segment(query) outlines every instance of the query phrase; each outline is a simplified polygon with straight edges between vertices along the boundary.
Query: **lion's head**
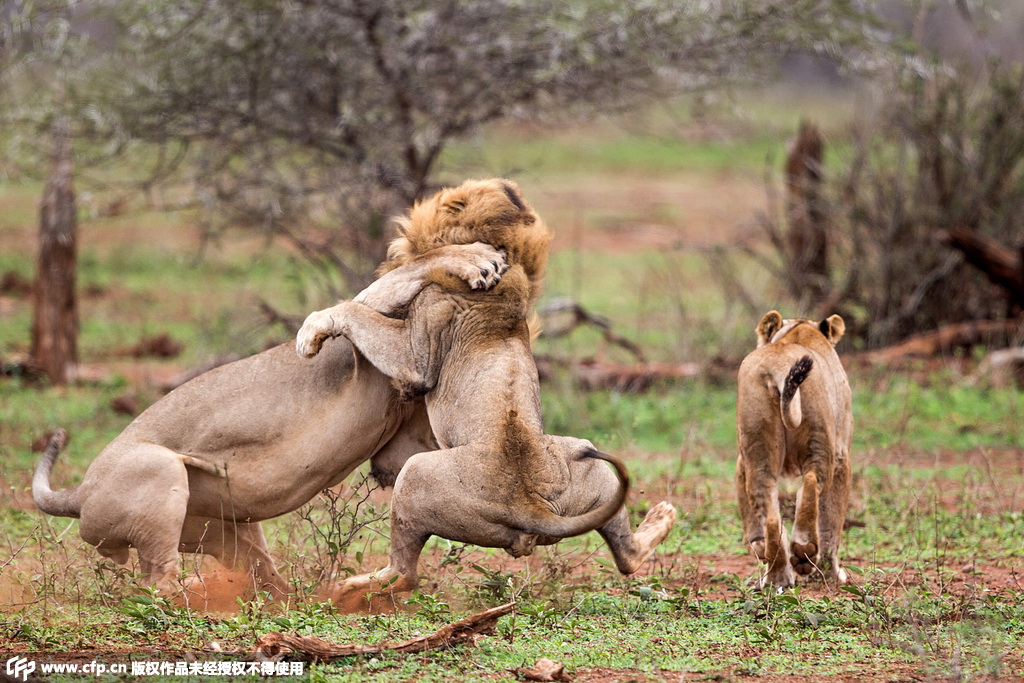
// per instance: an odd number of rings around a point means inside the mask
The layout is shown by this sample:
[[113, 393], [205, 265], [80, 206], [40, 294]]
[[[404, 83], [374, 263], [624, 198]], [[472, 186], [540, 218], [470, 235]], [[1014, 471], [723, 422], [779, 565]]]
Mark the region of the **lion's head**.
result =
[[445, 245], [483, 242], [506, 251], [508, 265], [521, 265], [530, 282], [530, 303], [535, 303], [540, 294], [546, 267], [551, 233], [527, 202], [514, 182], [506, 179], [493, 178], [482, 180], [469, 180], [456, 187], [443, 189], [431, 197], [417, 202], [406, 215], [397, 219], [400, 235], [389, 244], [388, 259], [380, 267], [380, 273], [387, 272], [432, 249]]
[[755, 329], [758, 340], [758, 347], [784, 340], [788, 342], [799, 343], [812, 346], [823, 337], [834, 347], [845, 333], [845, 323], [841, 316], [835, 314], [818, 322], [802, 318], [788, 319], [783, 319], [780, 313], [773, 310], [763, 316]]

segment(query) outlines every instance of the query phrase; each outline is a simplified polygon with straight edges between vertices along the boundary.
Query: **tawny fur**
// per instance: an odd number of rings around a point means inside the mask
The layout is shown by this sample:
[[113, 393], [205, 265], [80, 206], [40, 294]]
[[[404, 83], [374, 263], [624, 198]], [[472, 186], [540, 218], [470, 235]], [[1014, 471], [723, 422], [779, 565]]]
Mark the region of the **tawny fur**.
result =
[[[743, 360], [738, 375], [737, 421], [738, 453], [736, 489], [744, 530], [744, 543], [767, 568], [760, 585], [781, 588], [795, 584], [796, 574], [807, 575], [818, 570], [827, 578], [843, 584], [847, 575], [840, 565], [838, 554], [849, 498], [851, 465], [852, 417], [851, 394], [846, 374], [834, 348], [846, 329], [843, 320], [837, 314], [819, 322], [802, 319], [785, 320], [774, 310], [762, 317], [756, 328], [758, 347]], [[801, 476], [791, 542], [781, 526], [777, 482], [781, 476]]]
[[529, 282], [528, 306], [534, 304], [540, 296], [546, 271], [551, 233], [524, 198], [515, 182], [505, 179], [468, 180], [457, 187], [444, 189], [428, 199], [417, 202], [407, 215], [397, 219], [400, 236], [389, 245], [387, 261], [381, 265], [379, 272], [386, 272], [443, 244], [486, 243], [506, 253], [508, 263], [522, 268]]
[[[626, 491], [625, 471], [614, 459], [597, 452], [588, 441], [543, 433], [537, 372], [530, 349], [527, 315], [540, 292], [550, 235], [513, 183], [500, 179], [468, 182], [418, 203], [403, 223], [402, 235], [388, 252], [398, 261], [415, 257], [441, 239], [454, 242], [483, 241], [505, 252], [509, 268], [498, 285], [486, 292], [470, 290], [456, 279], [444, 275], [409, 301], [406, 319], [392, 320], [350, 301], [310, 315], [297, 335], [297, 351], [306, 356], [316, 355], [325, 337], [345, 335], [377, 368], [404, 387], [424, 392], [431, 425], [442, 449], [412, 457], [398, 476], [392, 508], [392, 551], [389, 566], [377, 573], [350, 578], [333, 597], [340, 603], [362, 600], [367, 592], [392, 593], [416, 588], [418, 557], [425, 541], [432, 535], [483, 546], [503, 548], [514, 556], [529, 555], [535, 547], [596, 528], [605, 537], [621, 572], [634, 572], [668, 533], [676, 510], [665, 502], [654, 507], [634, 534], [623, 504]], [[615, 472], [600, 462], [600, 458], [613, 463]]]
[[[64, 438], [61, 431], [44, 453], [33, 480], [33, 496], [40, 510], [54, 515], [80, 517], [79, 533], [103, 555], [122, 563], [129, 561], [129, 548], [137, 549], [140, 570], [164, 592], [180, 592], [178, 551], [210, 553], [226, 565], [247, 568], [253, 577], [249, 592], [262, 588], [281, 598], [290, 591], [288, 582], [277, 572], [258, 522], [295, 510], [325, 488], [337, 484], [362, 463], [372, 458], [374, 471], [392, 479], [411, 455], [435, 447], [423, 401], [402, 402], [389, 379], [364, 360], [345, 339], [331, 341], [314, 362], [297, 358], [291, 342], [203, 374], [166, 395], [141, 414], [91, 462], [79, 487], [52, 491], [49, 474]], [[409, 298], [439, 276], [458, 278], [468, 290], [494, 286], [506, 268], [501, 253], [484, 244], [444, 246], [410, 260], [373, 283], [356, 298], [384, 313], [395, 314], [391, 302]]]

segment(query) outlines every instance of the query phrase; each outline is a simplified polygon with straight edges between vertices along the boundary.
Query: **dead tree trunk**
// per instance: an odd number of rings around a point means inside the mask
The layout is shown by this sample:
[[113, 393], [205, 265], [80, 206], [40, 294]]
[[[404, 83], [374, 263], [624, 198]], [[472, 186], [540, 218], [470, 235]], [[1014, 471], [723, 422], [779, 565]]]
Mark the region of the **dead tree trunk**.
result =
[[32, 364], [46, 374], [52, 384], [63, 384], [73, 379], [76, 373], [78, 322], [76, 289], [77, 223], [75, 194], [72, 188], [73, 167], [71, 138], [65, 122], [59, 119], [54, 125], [54, 135], [51, 173], [46, 183], [40, 207], [39, 244], [35, 289], [31, 352]]
[[1000, 287], [1006, 294], [1011, 313], [1018, 313], [1024, 309], [1024, 248], [1013, 251], [972, 229], [961, 229], [944, 232], [940, 238], [943, 243], [961, 252], [969, 263], [978, 269], [994, 284]]
[[797, 300], [808, 299], [816, 303], [821, 302], [830, 289], [829, 264], [825, 213], [822, 204], [821, 192], [824, 144], [819, 129], [813, 124], [804, 120], [801, 124], [798, 136], [788, 152], [785, 169], [786, 176], [788, 232], [786, 236], [789, 255], [790, 282]]

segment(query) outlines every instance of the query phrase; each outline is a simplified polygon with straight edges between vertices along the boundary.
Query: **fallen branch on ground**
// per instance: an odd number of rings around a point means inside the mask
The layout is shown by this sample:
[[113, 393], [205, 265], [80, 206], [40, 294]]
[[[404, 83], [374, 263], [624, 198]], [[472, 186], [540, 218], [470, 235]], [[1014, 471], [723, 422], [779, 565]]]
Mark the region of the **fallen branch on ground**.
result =
[[909, 357], [927, 358], [951, 352], [959, 348], [966, 348], [981, 344], [1003, 346], [1024, 334], [1024, 322], [1017, 319], [1009, 320], [982, 320], [948, 325], [932, 332], [916, 335], [899, 344], [867, 353], [864, 357], [873, 362], [886, 363]]
[[697, 363], [645, 363], [634, 365], [625, 365], [601, 362], [591, 358], [568, 361], [545, 357], [537, 357], [537, 363], [542, 381], [552, 375], [551, 366], [564, 366], [568, 368], [573, 378], [583, 390], [590, 391], [606, 389], [624, 393], [641, 392], [658, 383], [698, 378], [702, 371], [701, 365]]
[[432, 635], [415, 638], [404, 642], [369, 645], [350, 644], [336, 645], [315, 637], [273, 632], [258, 638], [254, 655], [257, 659], [275, 661], [287, 656], [290, 660], [316, 662], [331, 662], [343, 657], [358, 655], [373, 655], [385, 652], [416, 653], [434, 649], [447, 648], [460, 644], [473, 641], [480, 636], [494, 633], [498, 618], [514, 611], [515, 603], [508, 603], [485, 611], [444, 627]]

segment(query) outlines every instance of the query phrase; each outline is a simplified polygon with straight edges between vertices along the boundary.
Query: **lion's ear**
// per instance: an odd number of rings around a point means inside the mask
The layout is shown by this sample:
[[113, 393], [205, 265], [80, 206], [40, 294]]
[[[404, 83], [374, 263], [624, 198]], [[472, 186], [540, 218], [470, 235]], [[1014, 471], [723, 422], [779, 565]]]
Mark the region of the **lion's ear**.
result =
[[464, 197], [457, 197], [445, 203], [444, 207], [447, 212], [451, 214], [455, 214], [459, 213], [465, 209], [468, 202]]
[[522, 212], [527, 210], [525, 203], [514, 185], [511, 181], [503, 181], [502, 186], [507, 197], [511, 201], [518, 211]]
[[834, 347], [845, 333], [845, 323], [841, 316], [837, 314], [833, 315], [823, 320], [819, 324], [819, 329], [829, 340]]
[[758, 347], [762, 346], [768, 343], [776, 332], [781, 328], [783, 321], [781, 314], [773, 310], [764, 315], [759, 322], [755, 329], [758, 340]]

